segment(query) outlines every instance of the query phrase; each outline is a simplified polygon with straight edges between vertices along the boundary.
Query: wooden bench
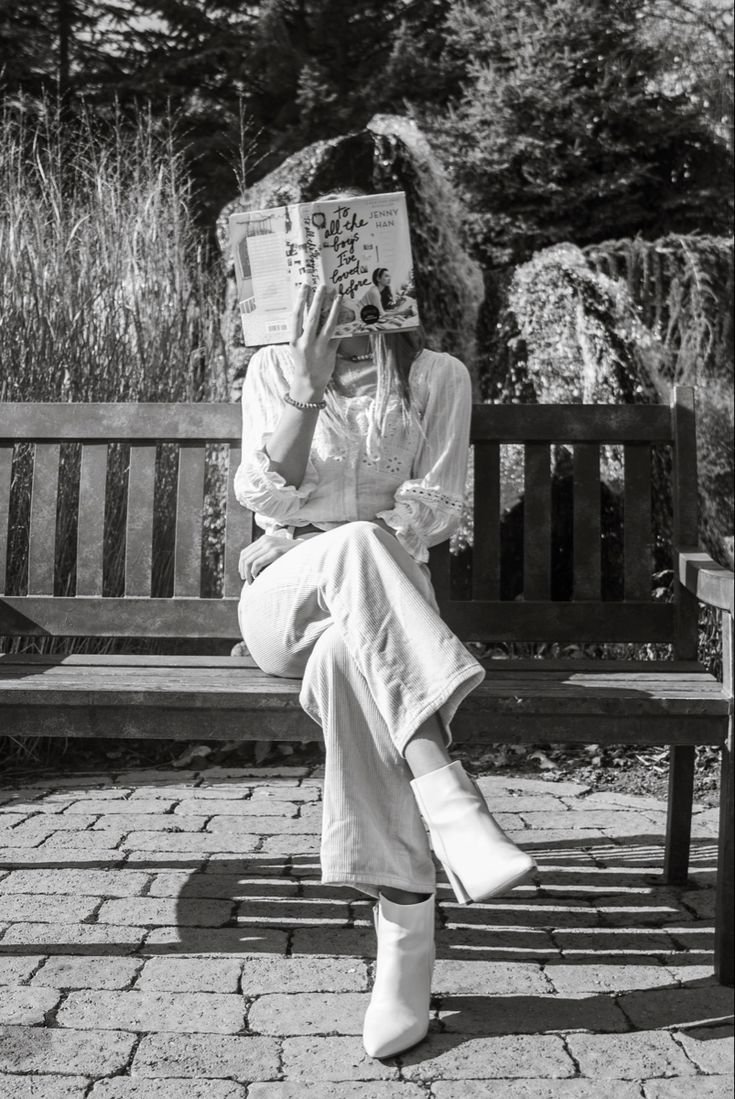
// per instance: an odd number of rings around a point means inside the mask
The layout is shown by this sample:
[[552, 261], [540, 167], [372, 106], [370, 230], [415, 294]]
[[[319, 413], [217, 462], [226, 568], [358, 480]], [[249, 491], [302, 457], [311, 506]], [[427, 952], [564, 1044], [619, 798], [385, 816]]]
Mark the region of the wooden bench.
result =
[[[670, 746], [670, 793], [663, 880], [682, 885], [688, 873], [695, 745], [715, 745], [723, 750], [716, 930], [716, 974], [723, 983], [733, 984], [732, 576], [697, 549], [697, 483], [693, 392], [679, 388], [670, 409], [659, 406], [476, 406], [473, 413], [475, 545], [470, 586], [446, 544], [432, 550], [431, 569], [443, 616], [467, 642], [671, 643], [672, 660], [505, 659], [488, 661], [488, 679], [463, 704], [452, 727], [456, 741], [621, 743]], [[27, 588], [0, 598], [0, 636], [186, 639], [195, 646], [218, 639], [224, 652], [239, 636], [236, 607], [241, 585], [237, 569], [240, 550], [258, 533], [251, 516], [234, 498], [233, 479], [240, 457], [240, 414], [237, 405], [35, 404], [0, 404], [0, 592], [5, 578], [13, 460], [18, 444], [35, 443], [33, 486], [28, 509]], [[155, 737], [187, 739], [319, 739], [319, 729], [298, 707], [299, 682], [265, 676], [246, 658], [194, 655], [6, 656], [0, 660], [0, 727], [12, 736]], [[501, 599], [501, 461], [506, 443], [524, 447], [522, 599]], [[615, 443], [624, 457], [624, 597], [603, 599], [601, 447]], [[178, 444], [173, 594], [151, 596], [156, 451], [161, 443]], [[129, 445], [124, 594], [104, 597], [103, 548], [108, 452], [110, 443]], [[226, 478], [226, 530], [221, 597], [201, 596], [205, 464], [214, 445], [229, 451]], [[573, 453], [572, 599], [552, 599], [552, 447], [562, 443]], [[55, 540], [60, 447], [81, 444], [76, 531], [75, 594], [55, 594]], [[672, 456], [674, 599], [661, 601], [652, 597], [652, 490], [662, 492], [652, 453]], [[721, 683], [697, 663], [698, 598], [722, 611], [725, 674]]]

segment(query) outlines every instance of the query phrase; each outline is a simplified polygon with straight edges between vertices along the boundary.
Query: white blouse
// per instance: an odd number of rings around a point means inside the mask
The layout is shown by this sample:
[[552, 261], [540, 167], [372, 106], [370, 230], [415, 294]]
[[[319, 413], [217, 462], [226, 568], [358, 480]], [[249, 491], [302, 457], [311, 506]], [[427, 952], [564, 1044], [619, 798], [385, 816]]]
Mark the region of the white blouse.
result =
[[[304, 478], [298, 489], [272, 469], [266, 446], [280, 418], [293, 373], [290, 348], [282, 345], [260, 348], [250, 360], [242, 391], [242, 460], [235, 476], [234, 490], [238, 500], [255, 513], [256, 522], [267, 533], [292, 539], [296, 527], [311, 525], [326, 531], [349, 521], [381, 518], [393, 530], [398, 540], [419, 563], [428, 561], [428, 548], [449, 538], [459, 525], [463, 512], [472, 403], [471, 378], [463, 363], [448, 354], [422, 350], [412, 364], [409, 379], [412, 415], [406, 424], [398, 392], [390, 392], [378, 457], [369, 457], [366, 444], [374, 391], [346, 397], [336, 385], [330, 407], [319, 413]], [[338, 359], [337, 382], [342, 361]]]

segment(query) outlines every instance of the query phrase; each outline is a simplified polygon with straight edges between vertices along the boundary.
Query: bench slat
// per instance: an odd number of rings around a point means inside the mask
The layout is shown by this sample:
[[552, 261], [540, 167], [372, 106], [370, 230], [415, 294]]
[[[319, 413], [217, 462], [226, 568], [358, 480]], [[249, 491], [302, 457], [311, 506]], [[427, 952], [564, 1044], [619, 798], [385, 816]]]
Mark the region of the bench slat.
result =
[[[671, 413], [675, 443], [674, 452], [673, 548], [675, 552], [681, 548], [695, 546], [699, 541], [697, 454], [695, 423], [694, 389], [690, 387], [676, 386], [672, 395]], [[696, 656], [698, 645], [698, 622], [699, 610], [696, 596], [684, 587], [675, 568], [674, 575], [674, 593], [677, 615], [674, 652], [677, 657], [684, 659]]]
[[55, 542], [60, 452], [59, 444], [37, 444], [35, 451], [31, 504], [28, 559], [28, 595], [53, 595], [54, 585]]
[[80, 476], [77, 546], [76, 593], [80, 596], [101, 596], [103, 591], [103, 551], [107, 461], [108, 452], [106, 443], [84, 445], [82, 452]]
[[[22, 634], [39, 635], [154, 637], [240, 639], [237, 615], [237, 599], [161, 598], [10, 597], [0, 597], [0, 632], [10, 636]], [[465, 600], [439, 600], [443, 617], [454, 632], [465, 641], [516, 641], [520, 638], [540, 641], [615, 642], [670, 641], [674, 620], [674, 605], [661, 603], [586, 603]]]
[[624, 591], [626, 600], [650, 600], [652, 584], [651, 543], [651, 454], [648, 445], [625, 445], [624, 455]]
[[600, 483], [600, 448], [594, 444], [576, 444], [574, 448], [573, 465], [573, 591], [575, 600], [601, 600], [601, 506]]
[[636, 642], [654, 641], [663, 643], [670, 641], [674, 620], [673, 604], [596, 602], [470, 601], [452, 600], [441, 603], [442, 616], [453, 631], [465, 641], [495, 641], [512, 642], [520, 640], [597, 643]]
[[0, 402], [0, 440], [37, 441], [82, 441], [133, 442], [153, 444], [165, 442], [224, 442], [239, 443], [241, 435], [241, 413], [239, 405], [224, 403], [177, 403], [173, 404], [136, 402], [104, 403]]
[[471, 441], [496, 441], [502, 443], [544, 442], [551, 443], [619, 443], [634, 442], [664, 443], [672, 441], [672, 426], [670, 417], [665, 406], [655, 405], [474, 405], [471, 424]]
[[[492, 676], [523, 671], [525, 680], [530, 681], [541, 676], [546, 681], [570, 678], [583, 673], [592, 678], [604, 678], [605, 682], [612, 682], [621, 677], [627, 680], [656, 678], [659, 682], [678, 682], [697, 683], [704, 677], [711, 680], [713, 676], [697, 661], [600, 659], [588, 658], [545, 658], [486, 657], [480, 660]], [[87, 667], [246, 668], [256, 667], [252, 657], [179, 654], [33, 654], [0, 654], [0, 676], [10, 666], [75, 665]]]
[[500, 591], [500, 446], [496, 443], [481, 443], [474, 446], [474, 527], [472, 561], [472, 598], [498, 599]]
[[[241, 414], [238, 404], [177, 403], [172, 405], [152, 403], [70, 403], [0, 402], [0, 440], [62, 441], [66, 440], [162, 442], [227, 442], [238, 445], [241, 435]], [[671, 418], [666, 408], [658, 405], [501, 405], [476, 404], [473, 409], [471, 433], [473, 441], [521, 442], [639, 442], [666, 443], [672, 440]]]
[[241, 461], [241, 447], [229, 447], [227, 503], [225, 534], [224, 592], [226, 599], [239, 597], [243, 583], [239, 575], [238, 566], [241, 551], [253, 541], [253, 518], [251, 513], [238, 502], [234, 490], [235, 475]]
[[12, 479], [13, 444], [0, 446], [0, 594], [6, 591], [7, 552], [10, 534], [9, 526], [10, 504], [10, 498]]
[[[120, 739], [155, 737], [184, 741], [249, 741], [253, 740], [320, 741], [322, 730], [299, 708], [297, 690], [293, 691], [288, 709], [282, 705], [273, 709], [220, 708], [216, 703], [196, 709], [184, 707], [101, 705], [42, 705], [5, 707], [3, 717], [9, 735], [20, 736], [102, 737]], [[595, 739], [607, 743], [667, 746], [673, 744], [722, 745], [726, 737], [727, 717], [723, 714], [678, 715], [673, 722], [669, 714], [657, 715], [633, 713], [602, 715], [533, 712], [470, 712], [461, 707], [451, 725], [454, 743], [536, 743], [540, 740], [586, 743], [590, 742], [590, 722], [594, 721]]]
[[524, 564], [523, 594], [525, 600], [548, 600], [550, 595], [551, 561], [551, 502], [550, 453], [548, 445], [530, 444], [525, 447], [524, 476], [523, 546]]
[[125, 596], [151, 596], [152, 559], [152, 548], [156, 447], [133, 445], [130, 449], [126, 537], [125, 576]]
[[204, 448], [200, 446], [182, 446], [179, 450], [175, 547], [174, 596], [198, 596], [201, 590], [202, 518], [204, 490], [205, 456]]
[[[47, 665], [35, 665], [0, 667], [0, 706], [5, 711], [15, 706], [70, 705], [172, 708], [238, 710], [254, 713], [299, 708], [300, 681], [266, 675], [258, 669], [236, 667], [202, 668], [190, 667], [177, 673], [170, 667]], [[643, 717], [721, 717], [726, 728], [729, 705], [721, 683], [705, 673], [681, 685], [669, 677], [616, 675], [610, 682], [604, 675], [578, 673], [572, 676], [532, 676], [506, 669], [500, 675], [489, 675], [462, 704], [463, 714], [571, 717], [585, 715], [592, 719]], [[675, 738], [677, 732], [673, 728], [668, 735]]]

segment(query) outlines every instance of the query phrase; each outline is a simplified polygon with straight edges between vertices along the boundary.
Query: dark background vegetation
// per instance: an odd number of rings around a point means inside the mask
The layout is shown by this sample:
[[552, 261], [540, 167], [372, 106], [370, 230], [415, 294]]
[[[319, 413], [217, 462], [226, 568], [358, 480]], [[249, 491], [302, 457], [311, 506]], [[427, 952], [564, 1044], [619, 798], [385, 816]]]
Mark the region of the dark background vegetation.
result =
[[307, 144], [363, 127], [376, 112], [407, 114], [420, 121], [469, 203], [468, 231], [482, 256], [519, 259], [559, 239], [583, 244], [612, 237], [680, 231], [724, 232], [729, 228], [732, 143], [732, 73], [730, 4], [717, 0], [369, 0], [346, 4], [339, 0], [217, 0], [56, 0], [40, 5], [24, 0], [0, 0], [0, 77], [6, 102], [22, 92], [32, 102], [60, 94], [70, 120], [84, 103], [96, 118], [132, 117], [144, 107], [163, 121], [175, 114], [195, 182], [200, 223], [207, 228], [235, 188], [235, 170], [252, 181]]

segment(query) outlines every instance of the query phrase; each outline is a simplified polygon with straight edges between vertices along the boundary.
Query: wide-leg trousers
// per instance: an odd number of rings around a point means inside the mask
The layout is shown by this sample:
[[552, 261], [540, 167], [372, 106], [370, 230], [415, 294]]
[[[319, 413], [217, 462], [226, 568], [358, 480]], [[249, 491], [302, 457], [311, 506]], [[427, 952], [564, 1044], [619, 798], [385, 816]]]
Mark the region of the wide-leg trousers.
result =
[[243, 587], [238, 616], [245, 644], [261, 670], [275, 676], [303, 678], [299, 699], [304, 710], [322, 729], [326, 749], [320, 858], [322, 882], [348, 885], [376, 898], [381, 885], [419, 892], [433, 892], [437, 882], [426, 831], [409, 784], [412, 775], [403, 755], [408, 741], [427, 718], [437, 713], [448, 747], [451, 742], [450, 723], [461, 701], [482, 681], [486, 672], [440, 618], [428, 567], [417, 563], [392, 534], [370, 521], [355, 521], [300, 541]]

